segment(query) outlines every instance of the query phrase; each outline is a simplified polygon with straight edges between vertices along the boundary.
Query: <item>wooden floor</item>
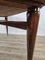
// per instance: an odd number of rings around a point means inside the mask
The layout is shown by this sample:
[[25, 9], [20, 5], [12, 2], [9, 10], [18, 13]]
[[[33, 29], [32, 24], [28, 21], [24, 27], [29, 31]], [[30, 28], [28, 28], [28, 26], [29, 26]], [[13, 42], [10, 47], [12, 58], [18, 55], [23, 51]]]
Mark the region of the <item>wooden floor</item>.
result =
[[33, 60], [45, 60], [45, 37], [44, 36], [40, 36], [36, 38], [36, 42], [34, 51]]
[[[24, 35], [9, 35], [9, 36], [2, 34], [4, 35], [0, 34], [0, 60], [27, 60], [27, 42], [26, 38], [28, 38]], [[33, 60], [45, 60], [45, 37], [37, 37], [34, 51]]]

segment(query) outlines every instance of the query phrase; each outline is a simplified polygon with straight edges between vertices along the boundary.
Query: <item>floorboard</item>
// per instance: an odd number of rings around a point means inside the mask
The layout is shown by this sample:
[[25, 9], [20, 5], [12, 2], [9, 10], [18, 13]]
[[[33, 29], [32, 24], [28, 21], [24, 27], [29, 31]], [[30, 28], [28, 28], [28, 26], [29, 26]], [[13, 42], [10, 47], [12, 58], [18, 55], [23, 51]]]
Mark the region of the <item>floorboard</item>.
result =
[[[27, 39], [26, 41], [27, 36], [25, 35], [8, 35], [8, 36], [5, 34], [0, 34], [0, 60], [27, 60]], [[33, 60], [45, 60], [45, 37], [43, 36], [44, 37], [40, 36], [39, 36], [36, 38], [36, 42], [34, 50]]]

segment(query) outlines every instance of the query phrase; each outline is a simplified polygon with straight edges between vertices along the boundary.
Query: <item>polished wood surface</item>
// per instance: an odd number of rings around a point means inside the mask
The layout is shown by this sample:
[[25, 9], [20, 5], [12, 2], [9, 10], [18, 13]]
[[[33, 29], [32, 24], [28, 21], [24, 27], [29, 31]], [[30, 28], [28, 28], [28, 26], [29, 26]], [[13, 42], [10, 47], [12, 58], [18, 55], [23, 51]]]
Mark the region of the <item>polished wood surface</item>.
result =
[[7, 36], [8, 34], [8, 27], [7, 23], [8, 19], [9, 18], [5, 17], [6, 22], [6, 26]]
[[14, 27], [26, 30], [27, 28], [27, 22], [21, 22], [17, 21], [19, 22], [13, 21], [6, 21], [8, 22], [4, 21], [0, 21], [0, 24], [3, 25], [10, 26], [16, 28]]
[[[27, 27], [27, 60], [32, 60], [34, 49], [35, 42], [37, 30], [39, 19], [39, 15], [38, 8], [44, 6], [45, 4], [45, 0], [16, 0], [18, 1], [14, 0], [0, 0], [0, 16], [4, 16], [6, 21], [6, 22], [0, 22], [0, 24], [2, 24], [6, 25], [7, 33], [8, 35], [8, 26], [18, 27], [19, 28], [26, 29]], [[7, 22], [7, 19], [6, 16], [14, 15], [25, 11], [27, 11], [27, 19], [27, 23], [23, 22], [12, 22], [14, 21], [10, 22]], [[28, 9], [29, 10], [27, 10], [27, 9]]]
[[[39, 16], [38, 7], [37, 8], [35, 7], [31, 7], [33, 8], [29, 8], [27, 14], [27, 58], [28, 56], [27, 60], [32, 60], [34, 49], [36, 37], [37, 29], [39, 20]], [[36, 12], [35, 10], [36, 8]]]
[[35, 6], [41, 7], [42, 6], [45, 4], [45, 0], [0, 0], [0, 16], [8, 16], [13, 15], [26, 11], [28, 7]]

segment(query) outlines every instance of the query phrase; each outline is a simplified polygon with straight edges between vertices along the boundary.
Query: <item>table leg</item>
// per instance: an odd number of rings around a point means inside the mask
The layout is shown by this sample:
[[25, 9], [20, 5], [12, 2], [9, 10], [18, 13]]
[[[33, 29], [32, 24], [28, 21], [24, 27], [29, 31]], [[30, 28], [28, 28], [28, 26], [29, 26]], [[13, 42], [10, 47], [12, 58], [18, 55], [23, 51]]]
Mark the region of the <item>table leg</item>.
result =
[[37, 30], [39, 19], [39, 14], [38, 7], [34, 7], [36, 6], [28, 8], [27, 13], [27, 60], [32, 60], [34, 49], [35, 42]]

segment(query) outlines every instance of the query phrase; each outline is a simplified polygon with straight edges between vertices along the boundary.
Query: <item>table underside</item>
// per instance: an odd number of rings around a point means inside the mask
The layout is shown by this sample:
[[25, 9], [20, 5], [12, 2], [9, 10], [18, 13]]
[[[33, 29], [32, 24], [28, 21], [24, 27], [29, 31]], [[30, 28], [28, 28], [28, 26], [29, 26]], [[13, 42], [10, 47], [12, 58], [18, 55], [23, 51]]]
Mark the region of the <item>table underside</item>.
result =
[[[23, 12], [27, 10], [27, 20], [26, 24], [25, 22], [12, 22], [7, 20], [7, 17], [5, 17], [5, 21], [4, 22], [0, 22], [0, 24], [6, 25], [7, 36], [8, 34], [8, 26], [11, 26], [25, 29], [26, 27], [27, 33], [27, 60], [32, 60], [33, 56], [34, 48], [36, 36], [37, 30], [39, 19], [39, 14], [38, 7], [42, 7], [44, 5], [43, 1], [45, 0], [39, 0], [41, 1], [37, 0], [31, 0], [33, 1], [29, 0], [16, 0], [18, 1], [14, 0], [4, 0], [6, 1], [2, 0], [0, 2], [0, 16], [8, 16], [20, 13], [21, 12]], [[29, 7], [30, 7], [31, 8], [29, 8]], [[27, 8], [28, 8], [28, 9], [27, 9]]]
[[45, 4], [45, 0], [16, 0], [18, 1], [14, 0], [0, 0], [0, 16], [8, 16], [13, 15], [26, 11], [28, 7], [35, 6], [39, 6], [39, 7]]

